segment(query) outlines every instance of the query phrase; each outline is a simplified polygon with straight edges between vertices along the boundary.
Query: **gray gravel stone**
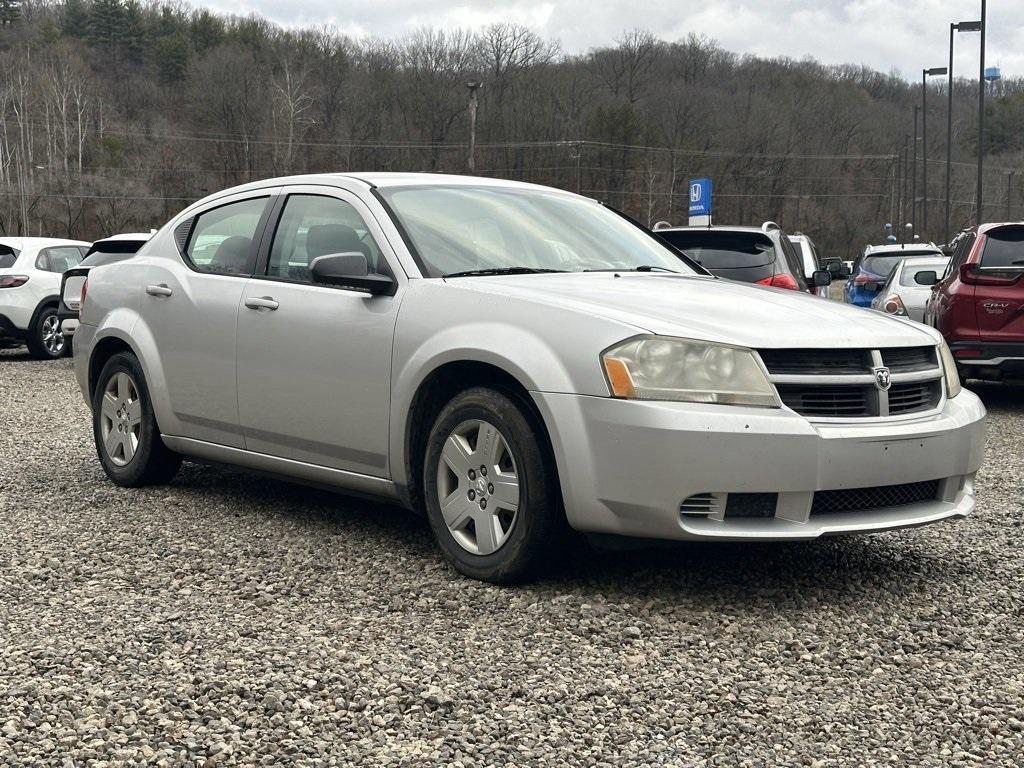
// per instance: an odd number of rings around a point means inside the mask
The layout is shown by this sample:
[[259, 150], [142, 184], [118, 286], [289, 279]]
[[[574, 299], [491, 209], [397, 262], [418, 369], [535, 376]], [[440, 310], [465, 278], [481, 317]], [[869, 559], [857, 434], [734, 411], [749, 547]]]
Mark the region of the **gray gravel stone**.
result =
[[1021, 583], [1024, 398], [1020, 389], [979, 386], [991, 412], [987, 463], [978, 480], [979, 510], [968, 521], [888, 534], [804, 544], [690, 546], [615, 554], [576, 553], [551, 579], [527, 587], [501, 589], [460, 579], [444, 565], [423, 522], [400, 510], [192, 463], [166, 488], [126, 491], [107, 482], [93, 454], [89, 420], [67, 360], [37, 364], [15, 349], [0, 353], [0, 766], [458, 765], [465, 766], [671, 766], [1020, 765], [1024, 747], [1024, 626]]

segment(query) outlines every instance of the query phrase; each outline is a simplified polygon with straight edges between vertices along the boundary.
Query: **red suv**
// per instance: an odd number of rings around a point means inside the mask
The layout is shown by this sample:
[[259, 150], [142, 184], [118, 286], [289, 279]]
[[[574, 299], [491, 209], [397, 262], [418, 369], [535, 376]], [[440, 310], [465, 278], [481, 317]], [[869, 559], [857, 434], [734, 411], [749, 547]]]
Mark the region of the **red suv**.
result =
[[[1024, 380], [1024, 223], [999, 224], [984, 224], [965, 231], [954, 241], [954, 252], [945, 273], [936, 279], [925, 313], [925, 322], [937, 328], [944, 336], [956, 360], [962, 376], [974, 378]], [[925, 283], [928, 273], [918, 274], [918, 282]]]

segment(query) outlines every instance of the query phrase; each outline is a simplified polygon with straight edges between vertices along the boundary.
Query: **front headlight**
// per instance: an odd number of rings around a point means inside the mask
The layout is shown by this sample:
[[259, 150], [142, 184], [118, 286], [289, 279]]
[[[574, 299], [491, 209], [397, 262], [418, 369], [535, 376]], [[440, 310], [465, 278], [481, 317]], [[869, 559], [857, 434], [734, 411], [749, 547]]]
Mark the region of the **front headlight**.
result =
[[621, 398], [774, 407], [780, 406], [776, 393], [759, 361], [749, 349], [705, 342], [665, 337], [650, 336], [631, 339], [603, 352], [602, 361], [612, 395]]
[[939, 347], [939, 353], [942, 363], [946, 385], [948, 398], [954, 398], [962, 391], [962, 387], [955, 360], [945, 340], [941, 340]]

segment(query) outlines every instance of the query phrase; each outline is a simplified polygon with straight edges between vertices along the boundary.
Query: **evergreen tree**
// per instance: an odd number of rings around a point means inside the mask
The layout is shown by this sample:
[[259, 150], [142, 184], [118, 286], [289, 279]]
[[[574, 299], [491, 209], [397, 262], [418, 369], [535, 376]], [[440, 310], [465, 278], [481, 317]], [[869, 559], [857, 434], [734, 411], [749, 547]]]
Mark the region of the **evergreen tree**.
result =
[[59, 21], [61, 33], [66, 36], [79, 37], [85, 37], [89, 32], [90, 13], [84, 0], [65, 0], [59, 12]]
[[0, 26], [12, 26], [21, 16], [21, 10], [22, 0], [0, 0]]

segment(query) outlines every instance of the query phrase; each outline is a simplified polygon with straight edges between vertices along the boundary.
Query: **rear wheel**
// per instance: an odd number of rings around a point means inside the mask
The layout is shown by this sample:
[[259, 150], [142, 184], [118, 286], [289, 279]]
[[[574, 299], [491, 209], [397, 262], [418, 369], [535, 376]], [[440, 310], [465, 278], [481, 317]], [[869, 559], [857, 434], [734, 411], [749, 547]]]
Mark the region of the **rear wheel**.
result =
[[35, 320], [28, 332], [27, 345], [31, 356], [37, 359], [56, 359], [62, 357], [66, 351], [66, 340], [61, 330], [56, 307], [46, 307], [38, 312]]
[[536, 575], [562, 541], [565, 523], [555, 472], [540, 425], [532, 414], [506, 395], [487, 388], [473, 388], [457, 395], [439, 414], [428, 440], [424, 465], [424, 485], [428, 516], [434, 535], [448, 560], [464, 575], [496, 583], [513, 583]]
[[144, 376], [138, 361], [132, 354], [123, 352], [112, 356], [103, 367], [93, 395], [93, 418], [94, 438], [99, 459], [108, 477], [118, 486], [132, 487], [166, 483], [173, 479], [181, 464], [182, 457], [168, 449], [160, 437]]

